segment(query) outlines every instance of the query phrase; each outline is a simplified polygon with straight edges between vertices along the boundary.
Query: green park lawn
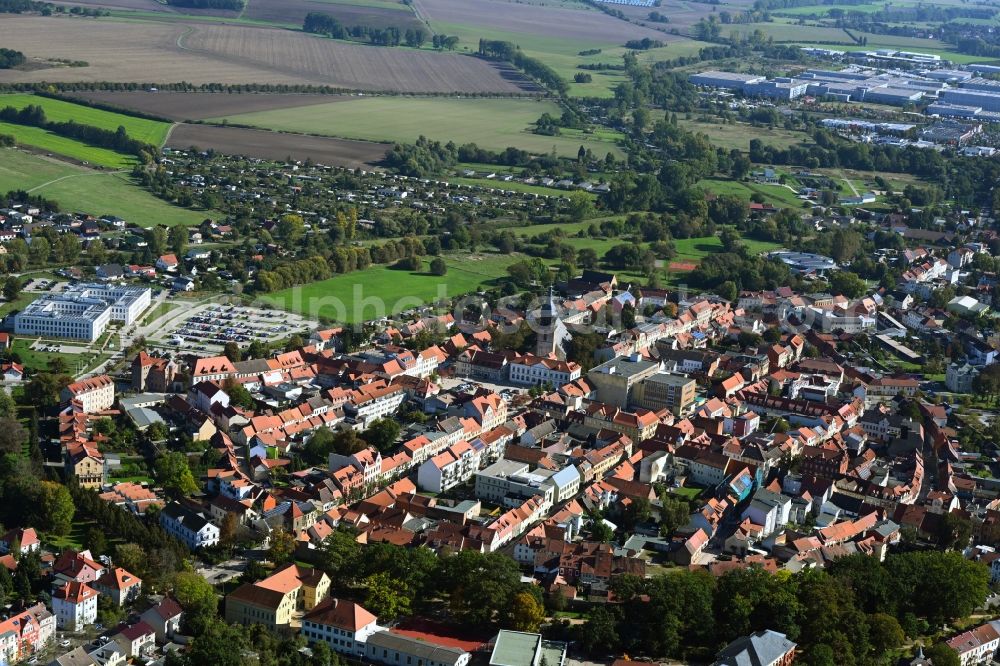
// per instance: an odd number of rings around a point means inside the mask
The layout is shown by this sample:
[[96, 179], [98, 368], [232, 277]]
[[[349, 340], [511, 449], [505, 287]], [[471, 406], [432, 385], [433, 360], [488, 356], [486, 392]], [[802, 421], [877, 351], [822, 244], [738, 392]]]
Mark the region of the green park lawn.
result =
[[96, 215], [112, 214], [144, 227], [156, 225], [194, 225], [215, 214], [210, 211], [195, 211], [174, 206], [154, 196], [131, 182], [127, 175], [97, 171], [14, 149], [0, 149], [0, 192], [23, 189], [57, 202], [63, 210], [85, 212]]
[[[393, 269], [385, 265], [373, 266], [363, 270], [336, 276], [326, 280], [277, 292], [264, 297], [265, 301], [275, 306], [314, 318], [325, 316], [337, 321], [353, 323], [393, 314], [419, 305], [476, 291], [481, 287], [489, 287], [497, 278], [506, 275], [506, 266], [524, 257], [509, 255], [484, 254], [444, 256], [448, 267], [447, 275], [441, 276]], [[430, 263], [425, 257], [425, 267]]]
[[545, 112], [557, 117], [563, 112], [554, 102], [518, 99], [424, 98], [394, 96], [356, 97], [329, 103], [296, 108], [240, 114], [213, 120], [284, 131], [364, 140], [413, 143], [420, 135], [443, 142], [453, 141], [457, 144], [474, 143], [483, 148], [499, 151], [511, 146], [537, 153], [548, 153], [554, 149], [562, 156], [575, 156], [581, 144], [603, 157], [609, 151], [621, 156], [621, 152], [615, 142], [619, 137], [614, 133], [574, 136], [543, 136], [530, 131], [532, 125]]
[[75, 103], [28, 94], [2, 94], [0, 98], [0, 107], [12, 106], [19, 109], [29, 105], [41, 106], [48, 120], [59, 122], [74, 121], [81, 124], [114, 131], [120, 126], [124, 127], [128, 135], [134, 139], [161, 147], [170, 131], [171, 123], [135, 117], [124, 114], [106, 111]]

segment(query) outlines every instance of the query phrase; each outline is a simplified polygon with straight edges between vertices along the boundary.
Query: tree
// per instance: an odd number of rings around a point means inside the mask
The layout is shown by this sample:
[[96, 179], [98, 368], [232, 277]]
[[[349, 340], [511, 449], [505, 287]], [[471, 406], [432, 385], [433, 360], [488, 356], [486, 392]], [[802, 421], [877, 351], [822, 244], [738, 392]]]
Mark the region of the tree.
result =
[[190, 628], [198, 633], [209, 623], [214, 620], [217, 610], [218, 599], [214, 587], [197, 572], [181, 571], [174, 576], [172, 589], [174, 598], [185, 612], [185, 620]]
[[28, 438], [28, 433], [17, 420], [7, 417], [0, 417], [0, 454], [21, 454], [23, 450], [23, 446]]
[[352, 531], [346, 528], [339, 528], [326, 538], [317, 550], [317, 565], [322, 569], [337, 583], [346, 585], [357, 570], [362, 558], [361, 547]]
[[191, 472], [187, 458], [182, 452], [169, 452], [157, 459], [154, 467], [157, 480], [166, 491], [176, 496], [185, 496], [197, 492], [199, 488]]
[[8, 276], [4, 282], [3, 287], [3, 297], [7, 302], [15, 300], [21, 291], [22, 285], [20, 278], [16, 276]]
[[867, 292], [867, 285], [864, 280], [854, 273], [846, 271], [835, 271], [830, 276], [830, 285], [831, 291], [835, 294], [841, 294], [851, 299], [857, 298], [863, 295]]
[[239, 346], [236, 342], [230, 341], [225, 344], [223, 354], [231, 361], [235, 363], [242, 360], [242, 352]]
[[177, 225], [170, 228], [168, 235], [168, 243], [172, 252], [179, 256], [184, 254], [188, 240], [188, 231], [186, 227], [182, 225]]
[[38, 509], [43, 525], [43, 529], [60, 536], [69, 534], [76, 509], [68, 489], [63, 484], [46, 481], [42, 481], [39, 486]]
[[140, 577], [145, 578], [145, 574], [147, 570], [147, 555], [144, 549], [139, 545], [135, 543], [126, 543], [115, 546], [114, 558], [115, 564], [131, 572]]
[[394, 619], [399, 616], [409, 614], [411, 601], [401, 590], [402, 586], [400, 581], [394, 579], [387, 572], [381, 572], [369, 576], [363, 581], [366, 591], [364, 606], [381, 620], [386, 621]]
[[306, 463], [312, 465], [326, 465], [330, 454], [334, 451], [335, 437], [332, 431], [327, 426], [321, 426], [312, 432], [303, 449], [303, 458]]
[[169, 435], [169, 430], [166, 424], [161, 421], [157, 421], [150, 425], [150, 426], [146, 431], [146, 435], [149, 440], [153, 442], [159, 442], [165, 440]]
[[961, 661], [957, 652], [945, 643], [941, 642], [934, 645], [924, 651], [924, 656], [932, 662], [936, 666], [961, 666]]
[[242, 666], [250, 661], [249, 656], [250, 649], [244, 628], [237, 625], [231, 625], [216, 617], [211, 617], [204, 620], [201, 633], [192, 642], [184, 662], [189, 666], [196, 666], [208, 664], [215, 666]]
[[65, 375], [57, 375], [49, 373], [40, 373], [25, 386], [24, 395], [26, 402], [41, 408], [53, 407], [59, 403], [59, 395], [63, 388], [72, 382], [72, 378]]
[[493, 625], [500, 613], [509, 607], [511, 598], [520, 585], [520, 571], [515, 561], [501, 553], [484, 554], [474, 551], [462, 551], [446, 559], [441, 566], [440, 588], [448, 597], [452, 613], [459, 622], [468, 627], [484, 627]]
[[248, 410], [253, 410], [256, 406], [256, 401], [248, 390], [240, 383], [230, 378], [224, 384], [224, 390], [229, 397], [232, 404]]
[[673, 497], [665, 493], [661, 497], [660, 519], [661, 533], [666, 536], [672, 535], [678, 528], [686, 524], [690, 517], [690, 508], [687, 502], [681, 499]]
[[596, 516], [591, 518], [590, 527], [591, 538], [595, 541], [602, 543], [608, 543], [613, 539], [614, 533], [613, 529], [601, 518]]
[[305, 232], [304, 221], [300, 215], [292, 214], [286, 214], [281, 217], [275, 228], [275, 231], [278, 238], [284, 241], [287, 246], [291, 246], [296, 244]]
[[586, 623], [580, 626], [581, 630], [579, 638], [583, 648], [587, 653], [608, 652], [616, 652], [621, 641], [618, 631], [618, 624], [620, 620], [620, 610], [613, 606], [606, 606], [600, 605], [590, 612]]
[[447, 265], [444, 259], [440, 257], [435, 257], [430, 263], [430, 273], [435, 276], [444, 276], [447, 272]]
[[365, 441], [380, 451], [385, 452], [392, 448], [400, 434], [401, 429], [399, 423], [394, 420], [387, 418], [381, 418], [372, 422], [364, 432], [362, 436]]
[[95, 557], [108, 553], [107, 541], [103, 531], [96, 527], [90, 527], [85, 536], [85, 543], [88, 550], [90, 550]]
[[897, 619], [891, 615], [884, 613], [877, 613], [872, 615], [869, 621], [871, 641], [876, 653], [882, 654], [900, 647], [905, 640], [905, 634]]
[[511, 601], [511, 606], [508, 612], [511, 628], [517, 631], [533, 633], [537, 631], [545, 616], [544, 606], [538, 601], [534, 595], [527, 591], [523, 591], [514, 595]]
[[296, 543], [294, 538], [291, 533], [283, 529], [276, 529], [271, 536], [271, 542], [268, 554], [268, 559], [276, 565], [280, 565], [284, 564], [290, 560], [295, 551]]

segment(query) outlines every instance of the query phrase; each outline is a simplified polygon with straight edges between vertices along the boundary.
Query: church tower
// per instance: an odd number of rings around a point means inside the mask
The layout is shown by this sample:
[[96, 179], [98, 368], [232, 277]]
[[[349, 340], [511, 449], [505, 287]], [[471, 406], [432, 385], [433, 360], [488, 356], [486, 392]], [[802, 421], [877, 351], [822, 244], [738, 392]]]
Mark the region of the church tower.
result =
[[559, 358], [564, 358], [563, 343], [568, 336], [568, 331], [559, 317], [552, 288], [550, 288], [548, 300], [542, 306], [536, 321], [536, 342], [535, 355], [545, 357], [553, 355]]

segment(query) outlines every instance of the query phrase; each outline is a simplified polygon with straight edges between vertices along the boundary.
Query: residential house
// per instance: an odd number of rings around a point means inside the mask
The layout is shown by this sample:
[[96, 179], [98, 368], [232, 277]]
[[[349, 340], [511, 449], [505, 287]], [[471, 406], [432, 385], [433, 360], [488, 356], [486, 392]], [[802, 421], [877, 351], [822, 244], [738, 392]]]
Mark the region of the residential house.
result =
[[377, 625], [377, 617], [354, 602], [329, 597], [303, 616], [301, 633], [309, 643], [322, 641], [328, 644], [333, 651], [352, 657], [361, 658], [365, 656], [367, 639], [374, 633], [383, 629]]
[[173, 502], [162, 509], [160, 513], [160, 525], [170, 534], [181, 540], [192, 550], [196, 550], [202, 547], [215, 545], [219, 542], [220, 530], [201, 512], [195, 511], [177, 502]]
[[75, 582], [67, 582], [54, 590], [52, 594], [52, 608], [55, 615], [58, 628], [73, 632], [80, 631], [86, 626], [96, 622], [98, 592], [85, 583]]
[[242, 585], [226, 597], [225, 616], [227, 622], [246, 625], [260, 624], [272, 629], [289, 628], [294, 614], [301, 611], [311, 611], [328, 596], [330, 580], [326, 574], [316, 569], [301, 567], [295, 564], [288, 564], [263, 580]]

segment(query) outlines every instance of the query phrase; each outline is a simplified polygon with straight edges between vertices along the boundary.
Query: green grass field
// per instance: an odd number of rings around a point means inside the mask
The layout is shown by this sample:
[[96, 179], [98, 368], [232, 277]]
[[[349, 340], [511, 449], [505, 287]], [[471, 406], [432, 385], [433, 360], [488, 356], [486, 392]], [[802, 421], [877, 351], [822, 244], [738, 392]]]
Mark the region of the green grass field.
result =
[[719, 195], [736, 195], [749, 200], [753, 194], [758, 194], [764, 198], [765, 202], [778, 207], [789, 207], [798, 209], [803, 207], [803, 200], [799, 199], [796, 193], [783, 186], [778, 185], [760, 184], [723, 179], [713, 178], [699, 181], [698, 185], [707, 191]]
[[745, 152], [749, 150], [749, 144], [752, 139], [759, 139], [766, 144], [781, 148], [785, 148], [808, 141], [806, 133], [786, 130], [781, 128], [758, 127], [742, 123], [736, 124], [726, 124], [718, 119], [711, 122], [679, 119], [678, 124], [687, 130], [706, 134], [710, 139], [713, 145], [730, 150], [734, 148]]
[[[342, 322], [353, 323], [396, 313], [419, 305], [476, 291], [482, 286], [489, 286], [496, 278], [506, 275], [506, 267], [522, 257], [511, 255], [483, 254], [445, 256], [448, 267], [447, 275], [441, 277], [392, 269], [387, 266], [373, 266], [364, 270], [337, 276], [326, 280], [277, 292], [262, 299], [277, 307], [304, 314], [312, 318], [323, 316]], [[425, 260], [425, 268], [430, 261]]]
[[85, 212], [97, 215], [112, 214], [145, 227], [156, 225], [194, 225], [215, 214], [210, 211], [194, 211], [170, 205], [130, 182], [126, 175], [96, 171], [14, 149], [0, 149], [0, 192], [23, 189], [57, 202], [63, 210]]
[[72, 120], [78, 123], [114, 131], [120, 126], [124, 127], [128, 135], [134, 139], [158, 146], [162, 146], [171, 127], [170, 123], [150, 120], [92, 108], [87, 106], [29, 94], [2, 94], [0, 98], [0, 107], [12, 106], [19, 109], [31, 104], [40, 106], [44, 109], [46, 117], [49, 121], [63, 122]]
[[78, 141], [58, 135], [37, 127], [0, 122], [0, 134], [7, 134], [15, 137], [17, 144], [28, 146], [44, 151], [61, 155], [74, 160], [112, 169], [127, 169], [137, 162], [135, 157], [122, 154], [109, 149], [94, 147]]
[[386, 97], [359, 97], [348, 100], [297, 108], [241, 114], [224, 118], [229, 122], [284, 131], [377, 141], [413, 142], [421, 135], [444, 142], [453, 141], [457, 144], [474, 143], [483, 148], [501, 150], [511, 146], [537, 153], [548, 153], [554, 149], [562, 156], [575, 156], [581, 144], [590, 149], [597, 155], [603, 156], [607, 153], [623, 154], [613, 141], [618, 136], [613, 133], [572, 136], [542, 136], [529, 131], [531, 125], [545, 112], [558, 117], [563, 111], [553, 102], [524, 99], [483, 99]]

